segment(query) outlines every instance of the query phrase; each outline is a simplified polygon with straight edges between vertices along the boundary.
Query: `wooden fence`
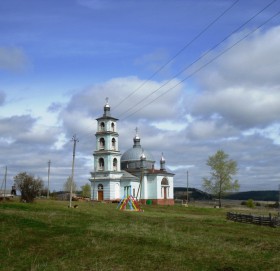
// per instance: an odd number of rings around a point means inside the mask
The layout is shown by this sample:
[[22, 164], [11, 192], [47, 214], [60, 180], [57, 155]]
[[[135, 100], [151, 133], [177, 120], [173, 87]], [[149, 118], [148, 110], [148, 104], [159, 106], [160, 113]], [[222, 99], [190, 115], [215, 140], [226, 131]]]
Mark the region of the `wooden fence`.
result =
[[280, 225], [280, 218], [278, 217], [272, 217], [270, 213], [269, 216], [260, 216], [241, 214], [228, 212], [227, 215], [227, 219], [230, 220], [237, 222], [253, 224], [268, 226], [275, 227], [279, 227]]

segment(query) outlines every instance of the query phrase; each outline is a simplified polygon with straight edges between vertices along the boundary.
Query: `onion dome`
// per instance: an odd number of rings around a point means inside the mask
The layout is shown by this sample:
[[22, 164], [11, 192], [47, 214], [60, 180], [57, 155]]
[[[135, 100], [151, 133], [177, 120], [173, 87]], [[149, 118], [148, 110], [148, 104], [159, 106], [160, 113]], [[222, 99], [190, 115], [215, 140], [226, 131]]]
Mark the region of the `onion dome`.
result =
[[152, 168], [155, 162], [154, 158], [153, 158], [152, 154], [142, 148], [140, 142], [140, 138], [138, 134], [136, 128], [136, 135], [133, 139], [134, 144], [132, 148], [128, 149], [121, 157], [121, 165], [122, 169], [135, 169], [140, 168], [141, 164], [141, 160], [143, 159], [147, 160], [145, 164], [147, 168]]

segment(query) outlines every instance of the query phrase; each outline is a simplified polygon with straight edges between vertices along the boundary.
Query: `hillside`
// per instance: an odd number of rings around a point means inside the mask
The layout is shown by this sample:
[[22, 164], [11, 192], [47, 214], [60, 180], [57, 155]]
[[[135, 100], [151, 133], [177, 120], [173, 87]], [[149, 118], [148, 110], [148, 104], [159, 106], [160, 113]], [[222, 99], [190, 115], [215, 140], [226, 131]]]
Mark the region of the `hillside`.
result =
[[[189, 200], [211, 200], [213, 196], [205, 192], [195, 188], [188, 188], [189, 198]], [[183, 187], [174, 187], [174, 199], [181, 199], [186, 200], [187, 198], [187, 188]]]
[[269, 190], [267, 191], [249, 191], [243, 192], [231, 193], [224, 197], [227, 199], [238, 200], [246, 200], [251, 199], [261, 201], [278, 201], [279, 199], [279, 191], [273, 190]]
[[[279, 199], [279, 191], [275, 190], [265, 190], [263, 191], [248, 191], [242, 192], [230, 193], [223, 197], [226, 199], [237, 200], [246, 200], [251, 199], [259, 201], [278, 201]], [[192, 200], [210, 200], [214, 197], [212, 195], [198, 189], [194, 188], [190, 188], [188, 189], [189, 193], [189, 199]], [[183, 187], [174, 187], [174, 199], [182, 199], [186, 200], [187, 198], [187, 188]]]

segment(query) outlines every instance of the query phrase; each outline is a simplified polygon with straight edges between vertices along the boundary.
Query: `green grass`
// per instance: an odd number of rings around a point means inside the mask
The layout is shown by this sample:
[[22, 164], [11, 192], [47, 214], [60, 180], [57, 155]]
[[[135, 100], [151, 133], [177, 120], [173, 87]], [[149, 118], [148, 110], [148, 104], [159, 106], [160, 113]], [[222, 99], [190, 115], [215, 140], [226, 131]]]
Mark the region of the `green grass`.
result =
[[254, 225], [234, 223], [225, 219], [227, 209], [222, 209], [174, 206], [143, 206], [144, 212], [125, 212], [116, 210], [116, 204], [106, 204], [78, 203], [79, 207], [75, 209], [69, 209], [66, 202], [39, 200], [32, 204], [27, 204], [16, 202], [0, 202], [0, 270], [86, 270], [177, 270], [222, 270], [226, 271], [241, 270], [280, 270], [280, 229]]

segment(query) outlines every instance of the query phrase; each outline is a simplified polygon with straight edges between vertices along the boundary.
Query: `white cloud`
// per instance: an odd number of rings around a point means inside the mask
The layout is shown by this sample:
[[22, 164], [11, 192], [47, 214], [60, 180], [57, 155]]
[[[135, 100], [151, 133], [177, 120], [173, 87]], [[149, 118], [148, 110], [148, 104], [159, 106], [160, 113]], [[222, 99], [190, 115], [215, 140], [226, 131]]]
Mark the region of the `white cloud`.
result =
[[[257, 127], [263, 129], [279, 121], [280, 107], [280, 53], [280, 25], [263, 32], [259, 31], [229, 51], [198, 74], [196, 78], [201, 89], [192, 103], [191, 111], [194, 116], [209, 120], [214, 115], [218, 116], [223, 119], [223, 122], [235, 127], [244, 131], [248, 129]], [[243, 33], [238, 33], [232, 39], [230, 44], [234, 42]], [[213, 57], [217, 52], [212, 52]]]
[[20, 116], [13, 116], [5, 118], [0, 118], [0, 132], [2, 136], [11, 136], [16, 137], [21, 133], [25, 133], [31, 130], [31, 129], [36, 121], [36, 119], [28, 115], [22, 115]]
[[257, 85], [256, 88], [246, 87], [240, 87], [214, 90], [202, 92], [195, 103], [193, 105], [193, 113], [202, 116], [210, 116], [213, 114], [217, 114], [224, 118], [227, 122], [240, 127], [247, 128], [258, 126], [266, 126], [276, 121], [278, 121], [280, 113], [280, 88], [259, 88]]
[[225, 123], [214, 120], [200, 120], [198, 119], [191, 124], [187, 130], [187, 137], [191, 139], [192, 140], [221, 140], [225, 138], [229, 138], [235, 137], [238, 135], [238, 131], [233, 127]]
[[[82, 111], [93, 117], [99, 116], [100, 106], [105, 104], [105, 98], [109, 96], [109, 103], [112, 109], [111, 110], [115, 117], [119, 117], [121, 119], [126, 119], [129, 115], [133, 114], [130, 119], [138, 120], [142, 118], [151, 120], [156, 119], [164, 119], [172, 117], [178, 114], [182, 114], [184, 110], [181, 106], [181, 98], [177, 98], [182, 96], [182, 85], [176, 86], [179, 82], [175, 79], [170, 82], [166, 81], [158, 82], [141, 80], [136, 77], [128, 77], [124, 78], [115, 78], [101, 84], [95, 85], [89, 88], [83, 90], [74, 95], [71, 100], [66, 109], [67, 113], [74, 110]], [[172, 90], [165, 94], [164, 93], [172, 88]], [[166, 84], [164, 87], [160, 87], [164, 84]], [[150, 98], [146, 98], [149, 94]], [[123, 100], [128, 97], [128, 99]], [[153, 103], [152, 101], [156, 99]], [[150, 105], [145, 106], [150, 103]]]
[[[261, 88], [264, 87], [268, 88], [280, 84], [279, 69], [280, 71], [280, 56], [279, 52], [280, 44], [280, 26], [276, 26], [265, 31], [258, 31], [234, 47], [200, 72], [198, 73], [199, 81], [206, 89], [221, 89], [231, 87], [248, 86]], [[234, 43], [240, 38], [241, 33], [239, 33], [232, 37], [228, 44], [223, 47], [229, 46]], [[216, 52], [212, 52], [212, 57], [215, 56]]]
[[168, 120], [167, 121], [153, 122], [150, 124], [161, 130], [168, 131], [176, 131], [178, 132], [184, 130], [188, 124], [186, 123], [188, 122], [179, 122]]

